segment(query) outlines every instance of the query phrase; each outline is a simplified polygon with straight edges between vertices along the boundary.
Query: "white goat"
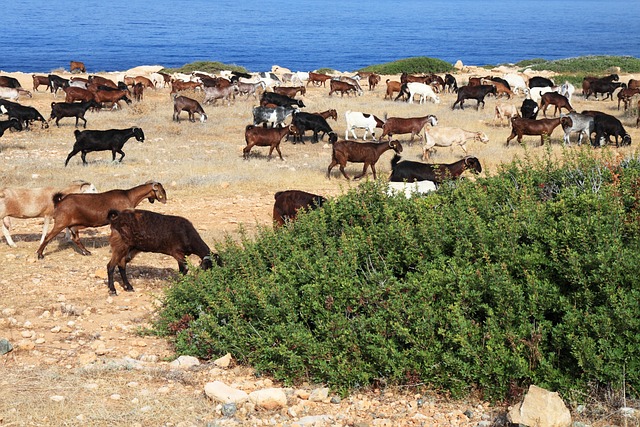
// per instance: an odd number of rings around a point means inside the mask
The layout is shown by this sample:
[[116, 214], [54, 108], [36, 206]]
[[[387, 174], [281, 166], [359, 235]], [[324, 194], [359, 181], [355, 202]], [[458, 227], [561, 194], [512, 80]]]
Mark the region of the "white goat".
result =
[[413, 104], [413, 98], [416, 94], [420, 95], [420, 104], [425, 103], [427, 98], [431, 99], [436, 104], [440, 103], [440, 100], [431, 86], [424, 83], [418, 82], [410, 82], [406, 84], [409, 91], [409, 98], [408, 102]]
[[570, 82], [566, 81], [560, 86], [559, 94], [565, 96], [568, 100], [570, 103], [573, 94], [575, 91], [575, 87]]
[[527, 83], [522, 75], [513, 73], [508, 73], [510, 74], [505, 74], [502, 78], [508, 82], [511, 88], [514, 93], [520, 93], [525, 94], [527, 87]]
[[30, 91], [20, 88], [16, 88], [0, 87], [0, 99], [9, 99], [14, 101], [18, 100], [22, 95], [28, 98], [32, 98], [32, 95]]
[[510, 104], [498, 103], [495, 108], [494, 124], [496, 122], [501, 125], [503, 124], [503, 119], [507, 119], [507, 124], [509, 124], [512, 117], [519, 117], [518, 107]]
[[8, 245], [15, 248], [17, 246], [12, 239], [9, 231], [10, 227], [10, 217], [22, 219], [44, 217], [44, 222], [43, 231], [40, 243], [41, 245], [47, 232], [49, 223], [52, 217], [54, 209], [53, 196], [57, 193], [67, 194], [74, 193], [96, 193], [97, 191], [93, 184], [83, 181], [74, 181], [70, 186], [62, 190], [53, 187], [33, 188], [6, 188], [0, 189], [0, 218], [2, 218], [2, 231], [7, 241]]
[[434, 146], [443, 147], [449, 147], [455, 144], [461, 147], [465, 156], [467, 155], [466, 142], [469, 140], [476, 140], [486, 144], [489, 140], [488, 136], [482, 132], [477, 132], [467, 131], [460, 128], [450, 127], [425, 127], [425, 143], [423, 147], [423, 160], [428, 160]]
[[345, 114], [346, 125], [345, 136], [345, 140], [348, 139], [349, 132], [350, 130], [355, 140], [358, 139], [354, 129], [358, 128], [362, 128], [366, 130], [363, 136], [363, 140], [366, 140], [367, 132], [370, 132], [372, 136], [372, 140], [376, 141], [375, 134], [375, 128], [377, 127], [381, 128], [384, 124], [380, 119], [373, 115], [360, 112], [350, 111], [346, 111]]

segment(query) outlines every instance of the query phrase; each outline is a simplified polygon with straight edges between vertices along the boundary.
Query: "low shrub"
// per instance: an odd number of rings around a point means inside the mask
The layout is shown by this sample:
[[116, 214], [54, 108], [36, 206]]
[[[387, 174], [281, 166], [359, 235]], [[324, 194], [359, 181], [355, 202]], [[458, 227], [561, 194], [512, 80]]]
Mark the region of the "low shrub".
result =
[[215, 61], [196, 61], [191, 63], [186, 64], [179, 68], [166, 68], [160, 71], [170, 74], [178, 72], [187, 74], [196, 71], [200, 71], [210, 73], [218, 73], [223, 70], [243, 72], [248, 72], [246, 68], [233, 64], [226, 64]]
[[434, 73], [444, 73], [453, 71], [453, 65], [440, 59], [425, 57], [412, 57], [386, 63], [368, 66], [357, 71], [370, 72], [386, 75], [395, 74], [400, 74], [404, 72], [411, 74]]
[[276, 230], [264, 228], [252, 239], [246, 236], [238, 243], [229, 239], [218, 246], [223, 266], [182, 278], [167, 291], [157, 330], [174, 338], [177, 352], [210, 359], [230, 351], [237, 360], [288, 384], [310, 381], [325, 383], [343, 392], [373, 385], [425, 385], [461, 396], [478, 389], [491, 399], [505, 399], [511, 390], [533, 383], [566, 393], [597, 385], [620, 390], [622, 372], [626, 369], [626, 390], [637, 397], [640, 389], [640, 276], [636, 273], [640, 260], [640, 163], [636, 156], [617, 163], [607, 149], [595, 154], [588, 146], [567, 153], [562, 164], [548, 153], [539, 158], [525, 157], [503, 166], [496, 176], [446, 183], [435, 194], [411, 199], [386, 194], [384, 182], [367, 183], [302, 216], [294, 223]]

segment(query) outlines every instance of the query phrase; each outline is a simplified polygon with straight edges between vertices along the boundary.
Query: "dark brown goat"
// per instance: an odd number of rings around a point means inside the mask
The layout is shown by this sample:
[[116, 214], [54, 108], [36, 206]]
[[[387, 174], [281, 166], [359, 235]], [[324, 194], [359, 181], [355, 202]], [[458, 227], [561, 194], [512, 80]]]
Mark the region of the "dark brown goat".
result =
[[135, 83], [133, 87], [133, 96], [136, 101], [139, 102], [143, 99], [144, 90], [145, 86], [142, 83], [138, 82], [140, 83]]
[[541, 95], [540, 108], [543, 112], [544, 117], [546, 118], [546, 109], [551, 105], [555, 105], [554, 113], [554, 117], [558, 112], [562, 114], [562, 108], [567, 109], [569, 113], [575, 110], [570, 104], [568, 99], [564, 96], [556, 92], [548, 92]]
[[327, 174], [327, 178], [330, 178], [330, 174], [333, 167], [339, 164], [341, 172], [346, 179], [350, 179], [346, 173], [345, 169], [347, 162], [364, 163], [363, 172], [353, 179], [358, 179], [365, 175], [368, 167], [370, 166], [375, 180], [376, 174], [375, 165], [381, 155], [388, 150], [392, 149], [397, 153], [402, 152], [403, 148], [399, 141], [394, 140], [389, 142], [375, 143], [362, 143], [350, 140], [344, 140], [333, 143], [332, 160], [328, 168]]
[[84, 246], [79, 239], [78, 229], [89, 227], [100, 227], [108, 224], [108, 212], [112, 209], [122, 210], [135, 208], [143, 199], [147, 198], [151, 204], [156, 200], [166, 204], [167, 197], [164, 187], [159, 182], [151, 181], [144, 184], [125, 190], [117, 189], [101, 193], [89, 194], [69, 194], [65, 196], [59, 193], [53, 196], [54, 208], [53, 216], [54, 226], [46, 236], [37, 251], [38, 259], [44, 258], [43, 251], [52, 239], [59, 233], [67, 227], [71, 228], [72, 239], [84, 256], [91, 254]]
[[32, 74], [33, 84], [33, 90], [36, 91], [40, 85], [43, 85], [49, 88], [49, 80], [48, 76], [41, 76], [34, 74]]
[[375, 89], [376, 85], [378, 85], [379, 84], [381, 80], [381, 76], [376, 74], [371, 73], [368, 77], [369, 90], [372, 91]]
[[617, 96], [618, 100], [618, 111], [620, 108], [620, 101], [624, 102], [624, 110], [627, 110], [633, 96], [640, 94], [640, 86], [635, 88], [624, 88], [618, 92]]
[[94, 95], [91, 91], [79, 87], [75, 87], [70, 86], [62, 89], [66, 93], [65, 102], [70, 103], [78, 101], [87, 102], [95, 99]]
[[309, 83], [313, 83], [314, 86], [318, 86], [322, 85], [322, 86], [326, 87], [326, 81], [331, 79], [332, 77], [328, 75], [322, 74], [321, 73], [309, 72], [309, 78], [307, 82], [308, 87]]
[[292, 124], [288, 126], [280, 128], [281, 127], [268, 128], [260, 126], [247, 125], [245, 129], [245, 140], [247, 145], [243, 150], [243, 155], [244, 159], [248, 159], [249, 153], [254, 146], [269, 146], [270, 148], [268, 156], [270, 161], [274, 149], [276, 150], [281, 160], [284, 160], [279, 147], [282, 140], [285, 136], [294, 135], [298, 134], [296, 127]]
[[180, 121], [179, 116], [181, 111], [187, 111], [188, 113], [189, 121], [195, 122], [195, 113], [198, 113], [200, 116], [200, 120], [203, 124], [207, 120], [207, 116], [199, 102], [193, 99], [183, 96], [179, 96], [176, 94], [174, 94], [174, 107], [173, 120], [178, 122]]
[[186, 257], [192, 254], [197, 255], [201, 260], [200, 268], [207, 270], [213, 266], [212, 256], [219, 265], [219, 259], [217, 254], [212, 254], [210, 249], [198, 233], [192, 223], [183, 217], [166, 215], [149, 211], [129, 209], [121, 210], [111, 209], [108, 213], [108, 221], [111, 226], [111, 234], [109, 239], [112, 255], [111, 259], [107, 265], [109, 295], [116, 295], [114, 283], [114, 272], [117, 265], [122, 281], [122, 286], [125, 291], [132, 292], [133, 288], [127, 278], [125, 265], [141, 252], [161, 253], [171, 256], [177, 260], [180, 273], [184, 274], [188, 272]]
[[287, 221], [294, 221], [299, 210], [304, 209], [314, 209], [322, 206], [326, 201], [325, 197], [299, 190], [288, 190], [275, 193], [274, 197], [275, 201], [273, 211], [273, 215], [274, 227], [280, 226], [284, 225]]
[[[434, 115], [421, 116], [423, 117], [405, 118], [394, 117], [388, 118], [385, 117], [381, 139], [386, 135], [390, 141], [393, 135], [411, 133], [410, 143], [414, 140], [415, 135], [420, 135], [420, 133], [426, 125], [436, 126], [438, 122], [437, 117]], [[424, 134], [422, 136], [423, 140], [425, 140]]]
[[467, 156], [456, 162], [449, 164], [429, 164], [413, 161], [400, 161], [401, 157], [395, 154], [391, 162], [392, 172], [388, 181], [395, 182], [402, 182], [431, 181], [437, 183], [441, 183], [447, 179], [457, 179], [465, 170], [469, 170], [476, 174], [482, 172], [482, 168], [478, 158], [471, 156]]
[[512, 126], [512, 131], [506, 142], [506, 146], [508, 146], [510, 141], [517, 136], [517, 142], [521, 143], [523, 135], [539, 135], [541, 138], [541, 145], [543, 145], [545, 136], [550, 136], [555, 128], [560, 125], [571, 127], [573, 123], [569, 117], [562, 117], [550, 119], [529, 119], [517, 117], [513, 117], [511, 120]]

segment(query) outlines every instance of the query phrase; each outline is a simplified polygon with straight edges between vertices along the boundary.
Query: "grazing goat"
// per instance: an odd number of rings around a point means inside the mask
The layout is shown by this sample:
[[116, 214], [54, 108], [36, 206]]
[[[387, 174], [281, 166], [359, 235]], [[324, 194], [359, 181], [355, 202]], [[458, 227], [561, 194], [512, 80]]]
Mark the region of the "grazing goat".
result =
[[126, 104], [130, 104], [133, 102], [127, 97], [128, 93], [128, 90], [103, 90], [99, 89], [94, 92], [94, 100], [100, 104], [113, 103], [112, 110], [115, 110], [119, 108], [119, 101], [125, 101]]
[[171, 256], [177, 260], [180, 273], [184, 274], [188, 272], [186, 257], [192, 254], [197, 255], [201, 260], [200, 268], [207, 270], [213, 266], [212, 257], [219, 265], [219, 258], [217, 254], [212, 254], [210, 248], [203, 240], [191, 222], [182, 217], [162, 214], [144, 210], [124, 209], [126, 210], [110, 209], [107, 218], [111, 228], [111, 234], [109, 239], [112, 255], [107, 265], [108, 286], [110, 295], [116, 295], [114, 283], [114, 272], [117, 265], [122, 281], [122, 286], [125, 291], [132, 292], [133, 288], [126, 275], [126, 265], [140, 252], [162, 253]]
[[140, 102], [143, 98], [145, 85], [144, 87], [143, 83], [137, 82], [133, 87], [133, 96], [135, 101]]
[[570, 104], [566, 97], [556, 92], [549, 92], [542, 95], [540, 103], [540, 108], [543, 112], [544, 117], [546, 118], [546, 110], [550, 105], [554, 105], [554, 117], [558, 112], [561, 113], [563, 108], [567, 109], [570, 112], [574, 111], [574, 109]]
[[530, 99], [524, 99], [521, 108], [521, 113], [522, 118], [531, 119], [536, 119], [539, 109], [537, 102]]
[[368, 76], [369, 91], [373, 91], [378, 84], [379, 84], [381, 80], [381, 76], [373, 73]]
[[321, 116], [316, 114], [304, 112], [296, 112], [293, 113], [292, 123], [296, 128], [298, 133], [294, 137], [294, 141], [298, 140], [298, 141], [303, 142], [303, 138], [306, 131], [309, 130], [313, 131], [312, 143], [316, 143], [320, 140], [318, 136], [319, 132], [328, 133], [330, 136], [330, 142], [337, 140], [337, 136], [325, 119]]
[[21, 132], [22, 128], [23, 130], [21, 122], [17, 119], [16, 118], [12, 118], [6, 121], [0, 121], [0, 137], [3, 136], [4, 132], [8, 129], [14, 129]]
[[83, 128], [86, 128], [87, 121], [84, 117], [86, 112], [89, 108], [100, 108], [100, 105], [92, 99], [86, 102], [76, 103], [58, 102], [60, 103], [52, 102], [51, 105], [52, 111], [49, 120], [50, 121], [55, 118], [55, 123], [59, 128], [59, 120], [65, 117], [75, 117], [76, 119], [75, 127], [77, 128], [80, 118], [84, 121]]
[[547, 78], [539, 76], [534, 76], [529, 79], [528, 86], [529, 88], [544, 87], [551, 87], [555, 86], [554, 82], [551, 80]]
[[618, 101], [618, 111], [620, 108], [620, 101], [624, 102], [624, 110], [627, 110], [633, 96], [640, 94], [640, 86], [635, 88], [625, 88], [619, 91], [617, 95]]
[[594, 94], [595, 98], [598, 99], [598, 93], [606, 94], [603, 100], [609, 99], [613, 99], [613, 92], [619, 88], [626, 88], [626, 84], [619, 82], [611, 82], [600, 80], [596, 80], [591, 82], [589, 91], [586, 96], [587, 100], [590, 94]]
[[34, 107], [21, 105], [10, 101], [0, 100], [0, 112], [7, 114], [9, 119], [14, 118], [19, 121], [24, 129], [29, 129], [31, 123], [37, 120], [42, 122], [42, 128], [48, 128], [49, 124], [41, 114]]
[[488, 136], [483, 132], [479, 131], [475, 132], [464, 130], [460, 128], [450, 127], [433, 127], [429, 128], [425, 128], [425, 143], [423, 147], [423, 160], [429, 159], [431, 152], [435, 146], [442, 147], [449, 147], [453, 145], [459, 145], [466, 156], [467, 155], [466, 142], [469, 140], [479, 141], [486, 144], [489, 140]]
[[527, 88], [527, 84], [523, 75], [514, 73], [511, 73], [503, 75], [503, 79], [509, 83], [511, 89], [515, 93], [525, 93], [525, 89]]
[[233, 96], [235, 100], [235, 94], [239, 93], [239, 88], [236, 82], [227, 86], [204, 86], [205, 97], [203, 103], [204, 104], [215, 104], [218, 99], [226, 100], [229, 107]]
[[299, 211], [305, 209], [309, 210], [321, 207], [327, 200], [322, 196], [299, 190], [287, 190], [275, 193], [274, 198], [275, 199], [273, 211], [273, 215], [274, 227], [283, 226], [286, 222], [290, 222], [295, 220]]
[[298, 100], [285, 95], [281, 95], [277, 93], [271, 92], [264, 92], [261, 97], [260, 104], [261, 106], [265, 106], [268, 104], [273, 104], [277, 106], [290, 107], [297, 107], [304, 108], [305, 106], [302, 100]]
[[71, 194], [64, 196], [58, 193], [53, 196], [54, 209], [53, 213], [54, 227], [46, 236], [37, 251], [38, 260], [44, 258], [43, 251], [53, 238], [61, 231], [66, 228], [71, 228], [71, 238], [84, 256], [92, 254], [87, 250], [79, 239], [78, 229], [89, 227], [100, 227], [108, 224], [107, 213], [112, 209], [122, 210], [135, 208], [142, 200], [147, 199], [152, 203], [157, 200], [165, 204], [167, 198], [165, 189], [159, 182], [149, 181], [147, 183], [125, 190], [118, 189], [96, 194]]
[[593, 116], [586, 115], [575, 112], [569, 112], [571, 113], [561, 116], [566, 116], [571, 120], [571, 124], [567, 123], [563, 124], [564, 135], [563, 140], [564, 144], [571, 144], [570, 139], [570, 134], [574, 131], [579, 133], [578, 145], [581, 145], [583, 136], [587, 136], [587, 139], [591, 140], [591, 135], [594, 131], [594, 120]]
[[135, 137], [137, 141], [143, 142], [145, 138], [142, 128], [133, 127], [132, 128], [122, 129], [98, 130], [88, 130], [82, 131], [76, 130], [74, 133], [76, 140], [72, 150], [67, 157], [65, 164], [66, 167], [70, 159], [81, 151], [82, 164], [87, 165], [86, 158], [87, 153], [98, 151], [112, 151], [112, 161], [115, 161], [116, 153], [120, 154], [119, 162], [121, 162], [125, 154], [122, 150], [123, 146], [131, 137]]
[[491, 85], [482, 85], [470, 86], [471, 85], [460, 87], [457, 94], [457, 98], [452, 107], [452, 111], [459, 104], [461, 110], [464, 110], [463, 104], [466, 99], [475, 99], [477, 102], [477, 110], [479, 109], [479, 105], [482, 104], [484, 109], [485, 103], [484, 99], [486, 95], [490, 94], [497, 95], [497, 91], [495, 86]]
[[355, 140], [358, 139], [354, 129], [358, 128], [365, 129], [365, 131], [362, 139], [366, 141], [367, 132], [370, 132], [374, 141], [375, 141], [375, 128], [382, 128], [385, 123], [374, 115], [360, 112], [350, 111], [346, 111], [345, 114], [346, 126], [345, 135], [345, 139], [348, 139], [348, 134], [350, 130]]
[[333, 167], [339, 164], [339, 168], [343, 176], [347, 179], [349, 178], [345, 171], [347, 162], [360, 163], [364, 163], [362, 174], [354, 177], [354, 179], [359, 179], [365, 175], [368, 167], [370, 166], [373, 174], [374, 179], [377, 179], [376, 175], [375, 164], [383, 153], [392, 148], [397, 153], [402, 152], [403, 148], [399, 141], [395, 140], [387, 142], [375, 143], [360, 143], [356, 141], [345, 140], [343, 141], [338, 141], [333, 144], [332, 155], [332, 160], [328, 168], [327, 174], [327, 178], [330, 178], [330, 174]]
[[253, 125], [256, 126], [262, 123], [266, 126], [269, 124], [273, 127], [282, 123], [288, 116], [292, 114], [295, 109], [296, 108], [279, 106], [273, 108], [269, 107], [258, 106], [253, 108]]
[[469, 170], [476, 174], [482, 172], [481, 164], [477, 158], [472, 156], [468, 156], [456, 162], [449, 164], [429, 164], [413, 161], [400, 161], [401, 157], [395, 154], [391, 162], [392, 171], [389, 180], [390, 182], [404, 182], [431, 181], [438, 184], [448, 179], [457, 179], [465, 170]]
[[494, 123], [503, 126], [503, 119], [507, 119], [507, 124], [510, 123], [510, 119], [513, 117], [519, 117], [520, 115], [516, 106], [509, 104], [498, 103], [495, 108]]
[[445, 84], [443, 90], [448, 92], [449, 93], [457, 93], [458, 89], [457, 81], [453, 75], [447, 73], [445, 76], [444, 80]]
[[330, 88], [329, 97], [334, 93], [340, 92], [342, 98], [346, 92], [348, 96], [351, 91], [355, 94], [359, 93], [355, 85], [345, 82], [339, 80], [331, 79], [330, 84]]
[[302, 96], [306, 94], [306, 87], [304, 86], [290, 87], [279, 86], [281, 87], [276, 87], [273, 89], [275, 93], [286, 96], [292, 98], [296, 96], [299, 92]]
[[525, 90], [526, 97], [538, 103], [541, 102], [541, 97], [546, 93], [557, 91], [559, 87], [536, 87], [532, 88], [529, 88]]
[[537, 120], [533, 119], [519, 118], [511, 118], [512, 127], [512, 131], [506, 142], [506, 146], [508, 147], [510, 141], [517, 136], [517, 142], [521, 144], [523, 135], [533, 135], [541, 137], [541, 146], [543, 145], [545, 136], [550, 137], [554, 129], [561, 124], [568, 126], [571, 126], [571, 119], [567, 117], [562, 117], [551, 119], [541, 119]]
[[575, 91], [575, 87], [570, 82], [566, 81], [560, 86], [560, 91], [559, 89], [558, 93], [564, 96], [568, 99], [569, 102], [571, 102], [572, 96]]
[[[622, 124], [617, 118], [607, 114], [597, 114], [594, 118], [594, 130], [596, 134], [593, 144], [596, 146], [604, 146], [611, 136], [615, 136], [615, 144], [617, 148], [620, 145], [631, 145], [631, 136], [627, 133]], [[621, 140], [619, 143], [619, 136]]]
[[70, 73], [74, 73], [77, 72], [82, 73], [86, 73], [86, 68], [83, 62], [77, 61], [70, 61]]
[[198, 82], [175, 80], [175, 79], [171, 81], [171, 86], [172, 88], [170, 93], [172, 95], [180, 91], [202, 89], [204, 84]]
[[21, 84], [20, 83], [16, 78], [8, 76], [0, 76], [0, 87], [13, 88], [22, 88]]
[[9, 88], [0, 86], [0, 99], [7, 99], [11, 100], [16, 101], [22, 96], [24, 96], [28, 98], [32, 98], [32, 95], [30, 91], [19, 88]]
[[293, 124], [282, 128], [278, 127], [274, 128], [268, 128], [251, 125], [247, 125], [245, 129], [245, 139], [247, 146], [243, 150], [243, 155], [244, 159], [248, 159], [249, 153], [254, 146], [266, 146], [270, 147], [268, 155], [270, 161], [274, 149], [276, 150], [281, 160], [284, 160], [279, 147], [282, 140], [285, 136], [292, 135], [296, 135], [298, 132], [295, 126]]
[[54, 211], [53, 197], [57, 192], [65, 195], [73, 193], [96, 193], [97, 191], [94, 185], [85, 181], [74, 181], [71, 185], [62, 190], [53, 187], [35, 188], [6, 188], [0, 189], [0, 218], [2, 218], [2, 231], [6, 239], [8, 245], [12, 247], [17, 247], [10, 234], [10, 217], [22, 219], [44, 217], [44, 223], [40, 245], [43, 241], [47, 232], [49, 223]]
[[[381, 139], [386, 135], [390, 141], [393, 135], [411, 133], [411, 137], [410, 142], [413, 142], [415, 135], [420, 135], [420, 133], [426, 125], [436, 126], [438, 122], [436, 115], [429, 115], [420, 117], [408, 118], [401, 118], [395, 117], [387, 118], [385, 113], [385, 117]], [[422, 137], [423, 141], [425, 138], [423, 135]]]
[[188, 117], [190, 122], [195, 122], [195, 113], [198, 113], [200, 116], [200, 120], [203, 124], [207, 120], [207, 116], [199, 102], [193, 99], [183, 96], [179, 96], [176, 94], [174, 94], [174, 106], [173, 121], [180, 122], [179, 116], [182, 111], [188, 111]]
[[440, 98], [436, 94], [431, 86], [427, 84], [418, 82], [409, 82], [406, 84], [409, 95], [408, 103], [413, 103], [413, 99], [416, 94], [420, 96], [419, 104], [425, 103], [428, 98], [436, 104], [440, 103]]
[[93, 92], [83, 88], [71, 86], [63, 89], [66, 95], [65, 98], [65, 102], [70, 103], [78, 101], [85, 102], [92, 100], [95, 100]]

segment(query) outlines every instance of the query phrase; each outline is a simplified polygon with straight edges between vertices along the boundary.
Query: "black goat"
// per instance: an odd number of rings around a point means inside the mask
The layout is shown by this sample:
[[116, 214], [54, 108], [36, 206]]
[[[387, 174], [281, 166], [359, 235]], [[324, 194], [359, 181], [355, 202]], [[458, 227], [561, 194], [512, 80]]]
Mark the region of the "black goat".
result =
[[12, 118], [12, 119], [5, 121], [0, 121], [0, 137], [3, 136], [4, 132], [8, 129], [12, 128], [18, 131], [22, 131], [22, 126], [19, 120]]
[[83, 127], [86, 128], [87, 120], [83, 117], [89, 108], [95, 108], [99, 109], [101, 105], [92, 100], [84, 102], [76, 103], [58, 102], [60, 103], [52, 102], [51, 105], [52, 111], [49, 120], [50, 121], [54, 119], [57, 127], [61, 118], [68, 117], [75, 117], [76, 119], [75, 127], [78, 126], [79, 119], [83, 119], [84, 123]]
[[290, 107], [296, 106], [301, 108], [305, 107], [304, 103], [300, 100], [295, 99], [288, 96], [279, 94], [274, 92], [264, 92], [261, 98], [260, 105], [262, 106], [266, 106], [269, 104], [273, 104], [277, 106], [281, 106]]
[[160, 253], [172, 256], [177, 260], [180, 273], [186, 274], [188, 269], [185, 257], [194, 254], [201, 258], [200, 268], [209, 269], [213, 266], [212, 257], [220, 264], [218, 254], [212, 254], [210, 249], [198, 233], [192, 223], [183, 217], [166, 215], [149, 211], [129, 209], [120, 211], [112, 209], [108, 214], [108, 220], [111, 227], [110, 243], [112, 255], [107, 267], [109, 294], [116, 295], [114, 284], [114, 272], [117, 265], [122, 279], [122, 285], [125, 290], [131, 292], [133, 288], [127, 278], [126, 273], [126, 264], [140, 252]]
[[121, 162], [125, 154], [122, 150], [123, 145], [132, 137], [135, 137], [137, 141], [143, 142], [145, 138], [142, 128], [133, 127], [126, 129], [94, 130], [76, 131], [74, 133], [76, 141], [65, 162], [65, 167], [73, 156], [80, 152], [83, 164], [87, 165], [86, 158], [87, 153], [97, 151], [112, 151], [112, 160], [115, 161], [116, 153], [120, 154], [119, 162]]
[[294, 142], [298, 137], [300, 142], [303, 142], [304, 133], [308, 130], [313, 130], [313, 135], [312, 142], [317, 143], [319, 139], [318, 134], [319, 132], [328, 133], [330, 136], [330, 142], [333, 142], [337, 141], [337, 135], [333, 131], [327, 122], [322, 116], [311, 113], [301, 112], [294, 112], [293, 115], [292, 123], [297, 129], [299, 133], [298, 135], [294, 136]]
[[[617, 148], [620, 145], [631, 145], [631, 136], [627, 133], [622, 124], [616, 117], [606, 114], [596, 114], [594, 117], [594, 130], [596, 134], [595, 140], [593, 141], [593, 145], [596, 146], [605, 145], [611, 136], [615, 136], [615, 144]], [[619, 136], [621, 140], [619, 143]]]
[[536, 119], [539, 109], [538, 103], [530, 99], [525, 99], [522, 104], [521, 109], [521, 114], [522, 118], [532, 119]]
[[388, 181], [395, 182], [402, 182], [431, 181], [438, 184], [447, 179], [456, 179], [466, 170], [470, 170], [474, 173], [478, 173], [482, 172], [482, 168], [478, 158], [471, 156], [467, 156], [461, 160], [450, 164], [429, 164], [413, 161], [400, 161], [401, 157], [396, 153], [391, 162], [392, 172]]
[[63, 89], [67, 87], [69, 87], [69, 79], [64, 78], [53, 74], [49, 74], [48, 76], [49, 84], [50, 91], [54, 94], [54, 97], [57, 93], [58, 89]]
[[36, 120], [42, 121], [42, 128], [48, 128], [49, 126], [47, 122], [44, 118], [34, 107], [28, 106], [24, 106], [18, 103], [4, 100], [0, 100], [0, 113], [4, 113], [8, 115], [9, 119], [14, 118], [19, 121], [24, 129], [28, 129], [31, 123]]

